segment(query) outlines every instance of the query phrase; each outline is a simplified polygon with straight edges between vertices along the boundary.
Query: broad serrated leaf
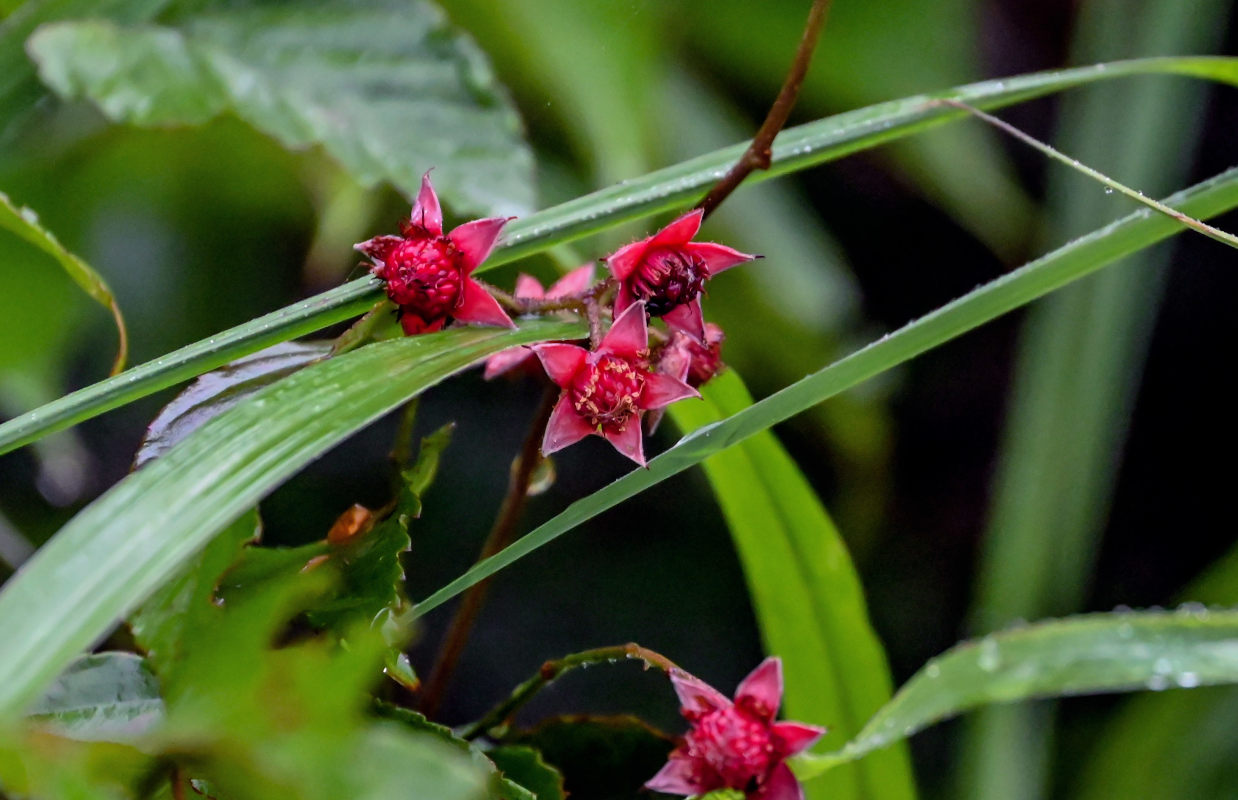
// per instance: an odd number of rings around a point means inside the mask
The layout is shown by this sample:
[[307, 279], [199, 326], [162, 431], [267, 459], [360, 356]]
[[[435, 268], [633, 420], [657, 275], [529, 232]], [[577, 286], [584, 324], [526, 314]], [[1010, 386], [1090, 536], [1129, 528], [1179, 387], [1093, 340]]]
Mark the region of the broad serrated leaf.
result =
[[135, 458], [135, 468], [161, 455], [211, 418], [234, 406], [246, 397], [314, 361], [327, 356], [331, 349], [331, 342], [284, 342], [247, 356], [198, 378], [164, 407], [148, 427]]
[[38, 216], [32, 209], [16, 206], [4, 192], [0, 192], [0, 227], [9, 231], [53, 258], [77, 285], [89, 296], [107, 309], [113, 318], [117, 329], [119, 340], [113, 371], [118, 372], [124, 368], [128, 349], [127, 334], [124, 320], [114, 296], [104, 279], [82, 259], [65, 248], [54, 235], [40, 224]]
[[533, 205], [531, 154], [522, 140], [520, 121], [477, 46], [449, 26], [443, 13], [430, 3], [393, 0], [318, 0], [291, 5], [276, 2], [218, 3], [179, 18], [175, 26], [123, 26], [103, 21], [64, 22], [42, 27], [27, 44], [44, 81], [63, 97], [90, 97], [111, 119], [140, 125], [199, 124], [228, 110], [292, 148], [319, 144], [359, 181], [369, 185], [385, 179], [412, 196], [424, 171], [436, 166], [436, 184], [445, 199], [458, 211], [502, 215], [528, 212]]
[[309, 366], [254, 395], [204, 425], [163, 456], [128, 476], [72, 519], [0, 591], [0, 630], [5, 630], [6, 646], [23, 657], [0, 660], [0, 718], [20, 713], [71, 660], [141, 602], [220, 531], [303, 466], [357, 430], [449, 376], [494, 353], [513, 346], [581, 337], [584, 324], [531, 320], [518, 329], [466, 328], [378, 343]]
[[538, 800], [565, 800], [564, 778], [556, 769], [545, 762], [538, 751], [530, 747], [522, 746], [499, 746], [487, 752], [489, 758], [503, 774], [504, 778], [522, 787], [529, 792]]
[[546, 720], [530, 731], [510, 737], [510, 741], [529, 746], [541, 753], [543, 759], [562, 774], [567, 795], [575, 800], [632, 800], [649, 795], [642, 785], [663, 766], [674, 744], [671, 738], [634, 717], [626, 716], [591, 716], [575, 715]]
[[858, 758], [907, 737], [928, 726], [981, 705], [1040, 697], [1204, 686], [1238, 683], [1238, 611], [1211, 611], [1189, 608], [1179, 612], [1134, 612], [1095, 614], [1044, 622], [967, 642], [932, 660], [916, 673], [845, 748], [829, 754], [797, 756], [797, 774], [813, 775]]
[[259, 539], [261, 527], [257, 512], [252, 510], [234, 522], [215, 538], [176, 576], [158, 589], [128, 620], [136, 641], [164, 680], [172, 680], [177, 662], [184, 649], [186, 640], [196, 635], [198, 628], [213, 623], [219, 613], [215, 603], [215, 592], [221, 576], [238, 557], [246, 543]]
[[105, 652], [82, 657], [65, 670], [28, 711], [28, 718], [58, 735], [75, 740], [126, 742], [137, 740], [163, 719], [164, 707], [157, 679], [144, 658], [125, 652]]

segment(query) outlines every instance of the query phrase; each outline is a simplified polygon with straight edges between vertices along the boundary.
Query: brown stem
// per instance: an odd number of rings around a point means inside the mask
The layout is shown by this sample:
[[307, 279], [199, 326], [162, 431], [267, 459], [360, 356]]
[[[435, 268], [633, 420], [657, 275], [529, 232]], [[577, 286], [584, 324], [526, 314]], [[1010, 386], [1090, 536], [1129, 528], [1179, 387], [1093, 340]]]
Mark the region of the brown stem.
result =
[[[479, 560], [483, 560], [502, 550], [513, 540], [518, 522], [525, 505], [533, 472], [541, 460], [540, 447], [550, 415], [558, 399], [559, 390], [558, 386], [550, 385], [546, 389], [541, 402], [535, 413], [520, 452], [512, 464], [507, 492], [494, 523], [479, 555]], [[428, 717], [433, 717], [441, 704], [457, 663], [467, 642], [471, 630], [487, 596], [490, 583], [489, 578], [473, 586], [465, 595], [452, 620], [437, 659], [426, 682], [420, 710]]]
[[727, 173], [696, 206], [708, 217], [742, 182], [754, 169], [768, 169], [771, 162], [771, 150], [774, 139], [785, 125], [794, 106], [807, 71], [830, 5], [830, 0], [814, 0], [794, 59], [780, 91], [761, 126], [746, 151]]
[[185, 800], [184, 781], [183, 772], [179, 766], [174, 766], [170, 774], [170, 780], [171, 792], [174, 800]]
[[569, 655], [561, 659], [544, 662], [536, 675], [518, 686], [511, 695], [476, 722], [467, 725], [459, 731], [462, 738], [471, 739], [498, 725], [503, 724], [539, 691], [566, 671], [585, 665], [635, 659], [643, 660], [647, 668], [651, 666], [669, 672], [679, 668], [665, 656], [634, 643], [629, 644], [599, 648]]

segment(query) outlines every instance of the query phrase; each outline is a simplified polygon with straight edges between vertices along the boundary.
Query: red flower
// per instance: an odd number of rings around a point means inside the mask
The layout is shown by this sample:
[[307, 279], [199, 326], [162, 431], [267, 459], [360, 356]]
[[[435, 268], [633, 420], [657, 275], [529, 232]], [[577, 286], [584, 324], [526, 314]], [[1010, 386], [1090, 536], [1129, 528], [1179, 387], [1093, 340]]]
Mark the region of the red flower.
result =
[[713, 323], [706, 323], [704, 327], [704, 337], [698, 340], [680, 331], [675, 331], [659, 356], [658, 365], [659, 370], [676, 377], [694, 387], [699, 387], [707, 382], [722, 369], [723, 365], [720, 357], [721, 345], [726, 336], [720, 327]]
[[[538, 279], [523, 273], [518, 275], [515, 286], [514, 296], [518, 298], [539, 299], [556, 299], [582, 293], [593, 282], [594, 264], [588, 264], [571, 271], [551, 286], [549, 290], [544, 290]], [[513, 347], [491, 356], [485, 363], [484, 379], [489, 380], [513, 369], [534, 356], [532, 350], [526, 347]]]
[[644, 785], [650, 789], [673, 794], [698, 795], [722, 789], [741, 789], [750, 800], [803, 800], [802, 788], [784, 760], [809, 747], [826, 732], [824, 728], [799, 723], [774, 721], [782, 697], [783, 689], [780, 660], [772, 656], [763, 662], [739, 684], [733, 702], [699, 679], [683, 671], [672, 670], [671, 678], [681, 704], [681, 712], [693, 726], [682, 742], [671, 754], [668, 763]]
[[606, 259], [619, 288], [615, 302], [615, 313], [620, 314], [635, 302], [644, 301], [648, 314], [664, 318], [668, 325], [683, 330], [701, 340], [705, 337], [704, 323], [699, 299], [704, 283], [715, 274], [756, 257], [718, 244], [691, 242], [701, 226], [703, 211], [696, 209], [680, 217], [654, 235], [621, 248]]
[[408, 220], [400, 223], [401, 236], [381, 235], [354, 246], [375, 262], [371, 272], [385, 280], [388, 297], [398, 306], [402, 328], [409, 335], [440, 330], [451, 318], [467, 323], [514, 327], [513, 323], [495, 299], [476, 281], [468, 277], [491, 252], [500, 231], [509, 218], [486, 218], [464, 223], [444, 236], [441, 209], [427, 172], [423, 177], [420, 192]]
[[593, 352], [574, 345], [553, 343], [533, 347], [549, 376], [563, 391], [549, 419], [542, 447], [543, 454], [550, 454], [593, 434], [604, 436], [620, 453], [645, 466], [640, 418], [644, 411], [663, 407], [680, 399], [698, 395], [695, 389], [668, 375], [650, 371], [648, 361], [648, 336], [644, 304], [638, 302], [616, 317], [611, 328]]

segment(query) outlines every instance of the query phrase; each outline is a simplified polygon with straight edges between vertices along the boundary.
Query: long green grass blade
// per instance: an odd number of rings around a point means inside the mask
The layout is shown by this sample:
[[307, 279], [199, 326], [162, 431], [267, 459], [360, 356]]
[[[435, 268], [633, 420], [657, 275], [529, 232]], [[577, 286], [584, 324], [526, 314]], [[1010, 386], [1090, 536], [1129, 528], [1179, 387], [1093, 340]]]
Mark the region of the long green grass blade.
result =
[[583, 325], [533, 320], [518, 330], [466, 328], [378, 343], [311, 366], [259, 392], [204, 425], [163, 456], [128, 476], [72, 519], [0, 591], [0, 625], [6, 650], [22, 657], [0, 659], [0, 720], [21, 712], [75, 655], [97, 640], [213, 536], [313, 458], [409, 398], [483, 358], [507, 347], [547, 340], [573, 339], [583, 334]]
[[906, 738], [934, 723], [985, 704], [1041, 697], [1238, 683], [1238, 611], [1189, 610], [1184, 612], [1135, 612], [1095, 614], [1045, 622], [967, 642], [928, 662], [866, 726], [859, 736], [838, 752], [798, 758], [797, 772], [810, 777]]
[[[758, 402], [723, 421], [694, 431], [648, 464], [648, 469], [636, 470], [574, 504], [503, 551], [483, 561], [418, 604], [417, 609], [423, 614], [607, 509], [733, 445], [966, 332], [1183, 229], [1181, 225], [1144, 208], [985, 285]], [[1196, 217], [1208, 218], [1238, 205], [1238, 167], [1168, 198], [1167, 202]]]
[[[1115, 77], [1148, 74], [1174, 74], [1238, 84], [1238, 58], [1186, 57], [1126, 61], [982, 82], [931, 95], [922, 95], [870, 106], [783, 131], [774, 144], [772, 169], [754, 174], [750, 180], [764, 180], [824, 163], [964, 116], [967, 112], [932, 102], [946, 96], [983, 109], [997, 108], [1076, 86]], [[177, 351], [82, 390], [0, 425], [0, 454], [279, 341], [296, 337], [362, 312], [379, 297], [379, 282], [365, 277]], [[631, 220], [681, 207], [699, 196], [723, 174], [746, 147], [745, 143], [716, 151], [547, 209], [510, 224], [496, 252], [478, 271], [484, 271]]]
[[[734, 447], [713, 455], [703, 465], [725, 517], [743, 567], [766, 649], [783, 659], [785, 682], [785, 713], [790, 718], [827, 726], [829, 731], [821, 746], [833, 750], [857, 734], [863, 725], [890, 697], [893, 688], [884, 650], [869, 622], [862, 586], [842, 538], [802, 473], [771, 432], [765, 431]], [[862, 763], [834, 771], [806, 787], [811, 794], [838, 799], [899, 800], [916, 797], [909, 756], [905, 747], [896, 747]], [[678, 403], [669, 410], [672, 420], [688, 433], [720, 421], [749, 407], [753, 401], [739, 376], [733, 370], [719, 376], [703, 389], [703, 402]]]
[[[1118, 268], [1090, 278], [1032, 307], [1023, 326], [1012, 392], [972, 613], [972, 635], [999, 629], [1013, 620], [1060, 616], [1082, 610], [1097, 543], [1102, 534], [1131, 409], [1159, 303], [1168, 253], [1163, 250], [1138, 253]], [[1068, 154], [1146, 192], [1162, 192], [1184, 181], [1204, 107], [1203, 85], [1177, 85], [1161, 79], [1102, 89], [1090, 87], [1064, 99], [1058, 143]], [[965, 721], [958, 798], [1025, 800], [1050, 797], [1055, 714], [1051, 703], [986, 708]], [[1187, 4], [1172, 0], [1091, 0], [1081, 5], [1074, 53], [1078, 59], [1100, 59], [1127, 52], [1176, 52], [1212, 49], [1225, 32], [1208, 21], [1222, 18], [1228, 0], [1208, 0]], [[1083, 232], [1104, 222], [1115, 198], [1071, 173], [1051, 172], [1048, 218], [1053, 231]]]

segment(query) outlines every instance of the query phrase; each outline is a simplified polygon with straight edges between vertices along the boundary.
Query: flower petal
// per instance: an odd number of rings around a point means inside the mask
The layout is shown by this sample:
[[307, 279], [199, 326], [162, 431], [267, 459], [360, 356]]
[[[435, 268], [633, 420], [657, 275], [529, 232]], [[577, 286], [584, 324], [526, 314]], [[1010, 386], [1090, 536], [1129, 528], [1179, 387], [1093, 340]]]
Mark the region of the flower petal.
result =
[[649, 247], [662, 246], [683, 245], [689, 243], [699, 230], [703, 217], [703, 211], [699, 209], [694, 209], [673, 221], [652, 237], [649, 241]]
[[403, 311], [398, 318], [405, 335], [414, 335], [439, 331], [444, 327], [446, 319], [441, 318], [428, 322], [413, 312]]
[[576, 411], [568, 394], [564, 391], [549, 418], [541, 449], [542, 455], [548, 455], [572, 444], [596, 432]]
[[486, 360], [483, 376], [484, 380], [490, 380], [513, 369], [533, 357], [533, 352], [529, 348], [521, 346], [507, 349], [492, 356]]
[[636, 302], [636, 299], [626, 283], [620, 283], [615, 298], [612, 312], [617, 317], [621, 315]]
[[691, 721], [712, 711], [731, 706], [731, 701], [718, 691], [697, 677], [680, 669], [675, 669], [670, 672], [671, 680], [680, 702], [682, 714]]
[[550, 379], [556, 384], [562, 387], [567, 387], [583, 364], [588, 352], [579, 346], [561, 343], [550, 343], [532, 346], [533, 350], [539, 358]]
[[515, 282], [514, 295], [518, 298], [541, 299], [546, 295], [541, 283], [534, 277], [524, 273], [519, 273]]
[[646, 238], [622, 247], [605, 259], [608, 267], [617, 281], [625, 281], [642, 259], [648, 247], [650, 239]]
[[644, 468], [646, 464], [643, 452], [643, 434], [639, 418], [633, 417], [628, 422], [623, 430], [611, 430], [603, 427], [602, 434], [619, 452]]
[[738, 685], [735, 695], [735, 702], [756, 714], [769, 720], [773, 719], [781, 702], [783, 691], [782, 666], [779, 657], [768, 657]]
[[571, 271], [554, 283], [546, 293], [546, 298], [555, 299], [581, 293], [593, 283], [594, 265], [589, 263]]
[[636, 302], [617, 315], [611, 327], [599, 344], [597, 351], [626, 356], [635, 356], [648, 350], [648, 333], [644, 302]]
[[723, 245], [708, 242], [684, 244], [684, 249], [693, 255], [701, 258], [705, 263], [711, 276], [742, 263], [756, 259], [755, 255], [747, 254]]
[[688, 303], [681, 304], [662, 316], [663, 321], [671, 328], [683, 331], [698, 341], [704, 341], [705, 333], [705, 325], [699, 296]]
[[460, 252], [463, 258], [465, 275], [469, 274], [486, 259], [492, 250], [503, 226], [514, 217], [507, 218], [486, 218], [465, 223], [457, 227], [449, 233], [448, 237]]
[[780, 763], [773, 769], [764, 783], [755, 795], [754, 800], [804, 800], [804, 794], [801, 786], [791, 770], [785, 763]]
[[380, 235], [363, 242], [354, 245], [354, 249], [376, 261], [382, 263], [387, 261], [392, 250], [406, 239], [402, 237], [391, 235]]
[[795, 755], [811, 746], [827, 732], [827, 728], [795, 722], [778, 722], [771, 725], [771, 730], [783, 743], [783, 756]]
[[656, 775], [644, 784], [645, 788], [670, 794], [690, 795], [703, 794], [711, 789], [696, 780], [693, 762], [690, 758], [673, 752], [668, 761]]
[[516, 326], [497, 301], [479, 284], [474, 280], [466, 279], [462, 288], [462, 296], [459, 304], [452, 314], [455, 319], [463, 322], [512, 328]]
[[411, 224], [421, 228], [434, 236], [441, 236], [443, 232], [441, 207], [430, 180], [430, 173], [428, 170], [423, 176], [419, 194], [412, 208], [410, 219]]
[[685, 398], [701, 396], [698, 391], [682, 381], [668, 374], [662, 373], [653, 373], [646, 376], [645, 384], [638, 402], [638, 406], [643, 409], [658, 409]]

